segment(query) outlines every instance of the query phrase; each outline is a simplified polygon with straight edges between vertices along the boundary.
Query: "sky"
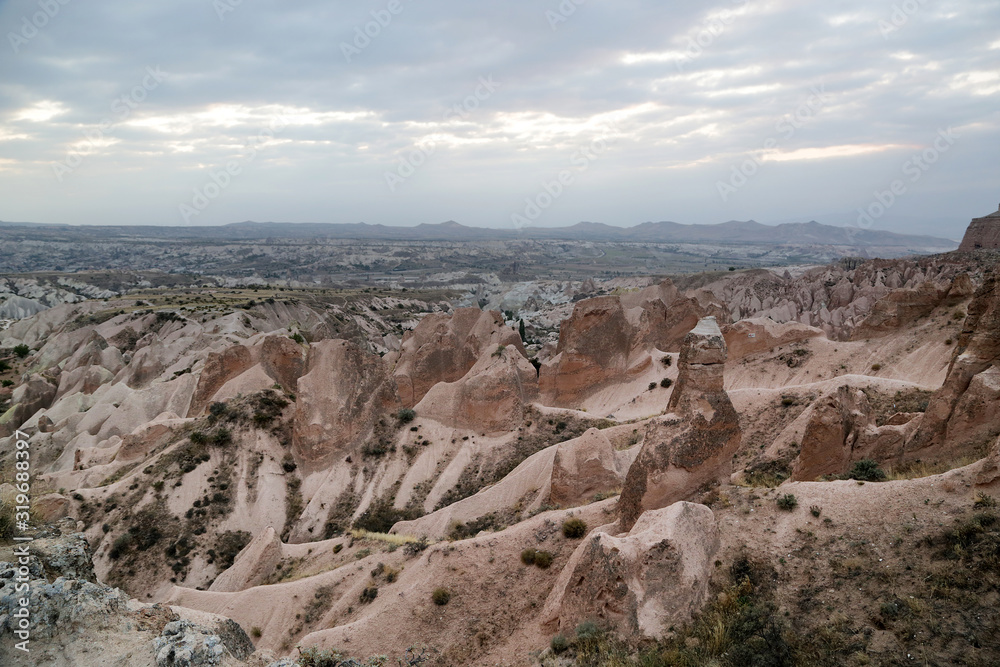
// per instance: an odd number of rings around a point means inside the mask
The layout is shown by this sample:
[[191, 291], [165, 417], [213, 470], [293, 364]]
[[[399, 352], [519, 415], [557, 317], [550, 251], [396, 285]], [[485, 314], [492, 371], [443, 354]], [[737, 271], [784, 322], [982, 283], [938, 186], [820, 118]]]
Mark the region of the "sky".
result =
[[1000, 190], [1000, 0], [825, 2], [746, 0], [654, 2], [646, 0], [376, 0], [372, 1], [178, 0], [163, 2], [56, 0], [0, 0], [0, 220], [76, 224], [216, 225], [249, 220], [410, 225], [448, 221], [487, 227], [561, 226], [588, 221], [624, 226], [663, 220], [694, 224], [753, 219], [766, 224], [806, 221], [960, 238], [970, 219], [997, 210]]

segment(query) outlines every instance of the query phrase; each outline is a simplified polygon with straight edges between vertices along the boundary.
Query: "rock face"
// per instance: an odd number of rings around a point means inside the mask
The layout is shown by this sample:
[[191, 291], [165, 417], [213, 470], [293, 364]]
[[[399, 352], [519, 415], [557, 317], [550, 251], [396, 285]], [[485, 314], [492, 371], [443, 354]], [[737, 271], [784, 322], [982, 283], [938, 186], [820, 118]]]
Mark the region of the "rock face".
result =
[[549, 633], [571, 630], [580, 622], [590, 620], [619, 631], [626, 636], [642, 636], [653, 639], [661, 639], [672, 626], [685, 624], [702, 608], [709, 596], [709, 582], [720, 543], [719, 532], [712, 511], [703, 505], [680, 502], [668, 507], [644, 513], [627, 535], [615, 537], [604, 532], [592, 533], [578, 548], [561, 574], [546, 604], [543, 614], [544, 627]]
[[312, 345], [306, 365], [307, 373], [298, 379], [296, 408], [293, 429], [293, 451], [301, 460], [320, 465], [339, 453], [350, 450], [362, 444], [372, 433], [379, 419], [399, 408], [399, 401], [394, 383], [380, 357], [362, 351], [356, 344], [341, 340], [326, 340]]
[[552, 468], [549, 503], [564, 507], [570, 507], [590, 502], [595, 494], [614, 491], [620, 487], [626, 471], [620, 469], [620, 457], [616, 457], [615, 448], [602, 431], [592, 428], [585, 432], [581, 437], [559, 445], [556, 450]]
[[40, 375], [31, 375], [28, 381], [15, 389], [12, 396], [12, 407], [0, 417], [0, 437], [10, 435], [28, 419], [38, 411], [50, 407], [57, 394], [57, 387]]
[[945, 300], [951, 288], [951, 284], [940, 284], [929, 280], [921, 283], [916, 288], [894, 290], [875, 302], [870, 314], [855, 328], [851, 335], [851, 339], [858, 340], [882, 336], [898, 330], [929, 314]]
[[513, 431], [523, 420], [526, 408], [537, 395], [538, 389], [535, 369], [517, 347], [497, 346], [496, 350], [481, 357], [465, 376], [453, 383], [439, 383], [433, 386], [416, 407], [418, 414], [437, 420], [451, 427], [488, 432]]
[[[726, 277], [702, 287], [696, 293], [700, 298], [713, 299], [725, 305], [730, 323], [752, 318], [767, 318], [779, 323], [796, 322], [821, 329], [832, 340], [847, 340], [885, 335], [894, 331], [893, 322], [902, 323], [922, 310], [943, 291], [947, 291], [946, 303], [969, 287], [967, 264], [938, 257], [929, 257], [916, 260], [843, 260], [837, 264], [811, 269], [793, 277], [788, 271], [783, 276], [767, 270], [748, 271]], [[905, 290], [884, 306], [877, 305], [895, 290]], [[863, 335], [854, 333], [871, 315], [875, 315]], [[921, 289], [922, 284], [929, 281], [930, 285]]]
[[[85, 535], [65, 533], [59, 527], [71, 529], [74, 520], [63, 520], [56, 526], [47, 526], [30, 545], [26, 563], [0, 562], [0, 654], [4, 665], [52, 665], [58, 667], [98, 667], [111, 664], [155, 665], [159, 667], [191, 667], [244, 664], [254, 651], [253, 644], [237, 623], [211, 614], [199, 614], [203, 618], [216, 624], [211, 628], [180, 618], [174, 610], [158, 605], [145, 605], [132, 600], [121, 590], [104, 585], [96, 579]], [[30, 652], [25, 662], [13, 644], [24, 639], [17, 636], [19, 602], [25, 594], [17, 588], [26, 578], [30, 583]]]
[[736, 361], [758, 353], [769, 351], [779, 346], [823, 336], [823, 330], [794, 322], [779, 323], [765, 318], [754, 318], [721, 327], [726, 341], [729, 361]]
[[984, 217], [973, 219], [970, 224], [959, 248], [960, 251], [972, 251], [982, 249], [1000, 249], [1000, 208], [996, 212]]
[[632, 527], [644, 511], [661, 508], [687, 497], [706, 482], [728, 477], [731, 459], [742, 440], [738, 416], [723, 386], [724, 372], [727, 350], [725, 340], [713, 316], [700, 321], [697, 327], [685, 336], [678, 366], [679, 376], [668, 405], [669, 414], [650, 421], [639, 455], [629, 470], [619, 504], [622, 529]]
[[470, 308], [459, 308], [451, 315], [437, 313], [426, 316], [415, 329], [405, 335], [393, 374], [397, 384], [400, 397], [405, 407], [412, 407], [419, 403], [431, 388], [439, 382], [456, 382], [468, 373], [479, 359], [492, 353], [499, 346], [514, 347], [524, 355], [524, 349], [519, 334], [506, 326], [500, 313]]
[[577, 303], [570, 318], [561, 324], [559, 342], [555, 355], [540, 368], [539, 382], [541, 394], [546, 404], [564, 407], [576, 407], [583, 398], [611, 382], [620, 381], [647, 368], [650, 362], [649, 352], [653, 350], [672, 351], [677, 350], [683, 336], [695, 325], [704, 311], [696, 300], [683, 297], [669, 280], [661, 284], [624, 296], [605, 296], [584, 300]]
[[996, 409], [1000, 402], [1000, 285], [995, 272], [987, 277], [969, 305], [967, 318], [957, 342], [944, 384], [931, 398], [919, 431], [907, 444], [906, 458], [949, 457], [990, 442], [1000, 431], [1000, 417]]

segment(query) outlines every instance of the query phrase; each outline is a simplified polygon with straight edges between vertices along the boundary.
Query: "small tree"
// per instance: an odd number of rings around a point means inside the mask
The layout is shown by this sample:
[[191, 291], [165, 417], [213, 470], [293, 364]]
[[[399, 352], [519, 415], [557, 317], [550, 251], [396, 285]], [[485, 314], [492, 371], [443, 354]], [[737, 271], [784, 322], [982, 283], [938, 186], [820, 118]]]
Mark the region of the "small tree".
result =
[[30, 352], [30, 348], [25, 344], [19, 344], [13, 348], [13, 353], [23, 360]]

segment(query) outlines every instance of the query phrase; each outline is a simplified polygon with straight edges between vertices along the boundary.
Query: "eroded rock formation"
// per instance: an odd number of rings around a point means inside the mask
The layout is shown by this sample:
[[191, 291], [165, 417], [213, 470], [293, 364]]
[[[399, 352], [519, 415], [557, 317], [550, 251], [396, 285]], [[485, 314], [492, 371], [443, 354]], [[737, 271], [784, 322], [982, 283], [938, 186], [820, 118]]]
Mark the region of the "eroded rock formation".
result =
[[703, 505], [679, 502], [668, 507], [644, 513], [626, 535], [614, 536], [602, 531], [593, 532], [578, 548], [561, 574], [548, 599], [542, 617], [546, 630], [553, 632], [571, 630], [579, 623], [590, 619], [629, 636], [642, 636], [655, 639], [663, 638], [671, 626], [681, 626], [702, 608], [709, 595], [709, 582], [720, 540], [713, 512]]
[[650, 421], [645, 434], [641, 451], [629, 470], [619, 505], [622, 529], [629, 529], [644, 511], [661, 508], [687, 497], [705, 483], [728, 477], [731, 458], [740, 444], [741, 436], [738, 416], [723, 386], [724, 370], [727, 353], [725, 340], [714, 317], [702, 319], [684, 339], [679, 361], [679, 377], [668, 404], [669, 414]]

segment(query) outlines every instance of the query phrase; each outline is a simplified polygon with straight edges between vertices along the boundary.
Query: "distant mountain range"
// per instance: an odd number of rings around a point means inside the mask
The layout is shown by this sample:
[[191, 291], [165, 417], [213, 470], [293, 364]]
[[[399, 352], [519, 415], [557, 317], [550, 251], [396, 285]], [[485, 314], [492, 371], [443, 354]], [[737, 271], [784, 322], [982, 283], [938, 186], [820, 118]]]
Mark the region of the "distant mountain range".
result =
[[299, 239], [317, 238], [334, 239], [416, 241], [478, 241], [523, 239], [617, 242], [698, 244], [758, 244], [762, 245], [880, 247], [904, 248], [916, 252], [937, 252], [955, 250], [959, 242], [937, 237], [825, 225], [814, 221], [768, 226], [751, 220], [702, 225], [689, 225], [672, 222], [648, 222], [631, 227], [617, 227], [601, 223], [585, 222], [562, 228], [532, 227], [516, 230], [469, 227], [453, 221], [409, 227], [365, 224], [242, 222], [219, 226], [193, 227], [143, 226], [82, 226], [0, 222], [4, 234], [15, 233], [19, 236], [51, 240], [145, 239], [156, 240], [261, 240], [270, 238]]

